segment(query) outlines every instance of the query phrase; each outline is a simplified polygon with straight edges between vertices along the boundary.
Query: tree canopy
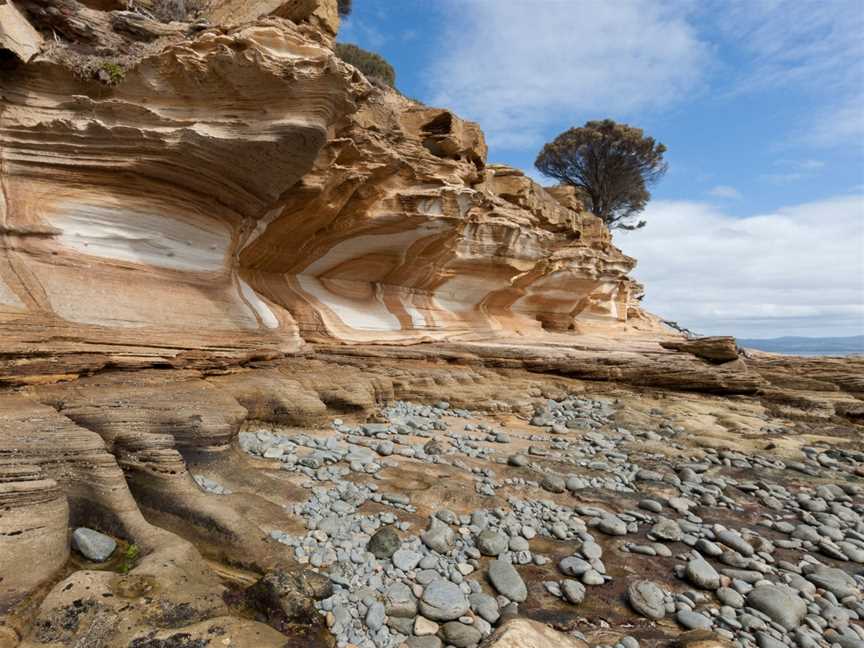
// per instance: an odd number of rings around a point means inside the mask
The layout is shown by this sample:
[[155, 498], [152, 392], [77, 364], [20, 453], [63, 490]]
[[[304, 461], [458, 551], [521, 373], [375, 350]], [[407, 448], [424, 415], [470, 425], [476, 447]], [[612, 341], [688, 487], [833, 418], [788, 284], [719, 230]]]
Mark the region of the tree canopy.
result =
[[659, 180], [668, 168], [663, 158], [666, 146], [645, 135], [641, 129], [607, 119], [600, 121], [589, 121], [584, 126], [567, 130], [545, 145], [535, 161], [536, 168], [545, 175], [576, 188], [580, 191], [588, 209], [601, 218], [611, 228], [636, 229], [645, 225], [645, 221], [632, 222], [633, 218], [643, 210], [651, 196], [647, 187]]
[[335, 47], [335, 53], [342, 60], [356, 67], [371, 81], [379, 81], [391, 87], [395, 86], [396, 73], [393, 67], [381, 55], [363, 49], [354, 44], [348, 43], [337, 43]]

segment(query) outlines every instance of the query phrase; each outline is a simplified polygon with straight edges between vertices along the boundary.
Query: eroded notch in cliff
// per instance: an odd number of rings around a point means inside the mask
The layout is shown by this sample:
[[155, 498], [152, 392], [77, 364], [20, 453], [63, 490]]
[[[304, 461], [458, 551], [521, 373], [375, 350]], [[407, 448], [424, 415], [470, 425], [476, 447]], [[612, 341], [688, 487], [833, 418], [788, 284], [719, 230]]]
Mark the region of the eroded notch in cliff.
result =
[[422, 144], [431, 153], [437, 157], [448, 159], [465, 160], [471, 162], [479, 169], [483, 169], [485, 165], [483, 158], [473, 149], [466, 149], [460, 146], [460, 138], [454, 131], [454, 115], [448, 111], [441, 111], [438, 115], [421, 126], [421, 133], [424, 137]]

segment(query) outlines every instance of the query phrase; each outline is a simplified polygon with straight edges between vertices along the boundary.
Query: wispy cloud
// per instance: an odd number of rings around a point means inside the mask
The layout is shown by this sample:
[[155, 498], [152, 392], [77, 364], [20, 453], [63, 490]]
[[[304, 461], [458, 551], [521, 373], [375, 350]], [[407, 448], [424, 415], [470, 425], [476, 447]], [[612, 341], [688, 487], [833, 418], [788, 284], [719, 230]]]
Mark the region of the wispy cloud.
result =
[[618, 0], [614, 3], [594, 2], [507, 0], [440, 0], [459, 19], [450, 21], [443, 35], [446, 53], [428, 68], [428, 98], [435, 104], [452, 106], [463, 115], [481, 122], [494, 149], [517, 151], [535, 150], [552, 134], [549, 130], [599, 117], [644, 120], [645, 112], [689, 100], [695, 92], [709, 86], [714, 94], [748, 94], [791, 89], [810, 93], [812, 104], [824, 106], [803, 117], [800, 138], [790, 132], [789, 138], [828, 147], [864, 136], [864, 37], [864, 12], [860, 0], [799, 1], [795, 0], [731, 0], [721, 3], [696, 3], [685, 0]]
[[[846, 145], [857, 142], [860, 150], [864, 149], [864, 92], [864, 78], [862, 79], [862, 90], [849, 96], [844, 102], [830, 107], [822, 111], [804, 127], [804, 133], [802, 138], [805, 142], [819, 146], [827, 146]], [[864, 73], [860, 62], [857, 66], [863, 77]]]
[[798, 134], [791, 134], [795, 143], [825, 147], [844, 145], [864, 137], [864, 12], [861, 0], [798, 1], [794, 0], [729, 0], [722, 4], [723, 10], [708, 12], [708, 20], [718, 26], [720, 33], [733, 46], [727, 50], [736, 54], [726, 65], [724, 73], [733, 93], [755, 93], [791, 89], [810, 94], [814, 102], [821, 107], [802, 116]]
[[389, 41], [387, 35], [371, 24], [359, 18], [353, 16], [343, 22], [340, 28], [338, 40], [341, 42], [357, 43], [364, 47], [371, 48], [379, 48]]
[[760, 91], [792, 86], [808, 88], [821, 94], [845, 93], [859, 90], [862, 82], [860, 62], [864, 56], [864, 11], [860, 0], [799, 1], [795, 0], [728, 0], [720, 5], [711, 5], [710, 20], [717, 24], [721, 32], [746, 59], [746, 64], [736, 66], [731, 78], [739, 91]]
[[708, 195], [719, 198], [737, 200], [742, 198], [742, 194], [734, 187], [726, 185], [718, 185], [707, 191]]
[[819, 174], [825, 165], [823, 161], [814, 159], [794, 160], [783, 159], [775, 162], [774, 165], [779, 168], [778, 172], [763, 174], [759, 178], [774, 185], [784, 185], [809, 179]]
[[660, 201], [650, 204], [644, 215], [649, 225], [635, 232], [616, 234], [616, 244], [640, 261], [635, 276], [647, 285], [646, 305], [650, 310], [703, 333], [723, 333], [749, 337], [767, 337], [796, 334], [819, 336], [860, 334], [864, 327], [864, 223], [864, 195], [853, 195], [779, 209], [771, 213], [735, 218], [716, 207], [700, 202]]
[[677, 101], [699, 84], [708, 51], [680, 10], [681, 5], [650, 0], [620, 0], [613, 3], [548, 0], [540, 4], [523, 0], [446, 0], [461, 20], [451, 22], [446, 55], [431, 69], [430, 88], [434, 103], [451, 106], [466, 116], [481, 121], [492, 144], [507, 149], [535, 148], [542, 142], [544, 129], [562, 119], [574, 123], [599, 116], [626, 116], [633, 111], [667, 105]]

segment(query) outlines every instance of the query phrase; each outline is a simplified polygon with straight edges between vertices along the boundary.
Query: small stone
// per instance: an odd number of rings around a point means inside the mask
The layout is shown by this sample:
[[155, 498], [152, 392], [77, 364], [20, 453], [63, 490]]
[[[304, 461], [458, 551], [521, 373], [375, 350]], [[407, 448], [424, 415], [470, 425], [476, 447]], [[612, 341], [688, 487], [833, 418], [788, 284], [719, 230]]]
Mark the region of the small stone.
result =
[[[787, 644], [773, 637], [767, 633], [759, 630], [756, 634], [757, 644], [759, 648], [786, 648]], [[798, 645], [801, 646], [800, 642]]]
[[661, 503], [655, 500], [645, 498], [647, 499], [640, 500], [638, 505], [641, 509], [650, 511], [656, 513], [661, 513], [663, 508]]
[[633, 609], [638, 613], [648, 618], [658, 620], [664, 618], [666, 614], [665, 603], [665, 595], [662, 589], [654, 582], [647, 580], [640, 580], [633, 583], [629, 586], [627, 591], [628, 601]]
[[375, 602], [368, 608], [365, 619], [366, 626], [374, 632], [380, 629], [384, 625], [385, 615], [385, 608], [383, 604], [379, 602]]
[[481, 592], [470, 594], [469, 598], [471, 609], [478, 615], [491, 624], [495, 624], [498, 620], [500, 616], [499, 608], [497, 600], [491, 595]]
[[415, 636], [423, 636], [434, 635], [438, 632], [439, 628], [438, 624], [422, 616], [417, 616], [414, 621], [413, 631]]
[[472, 625], [467, 625], [457, 621], [453, 621], [444, 624], [441, 628], [441, 633], [445, 640], [449, 644], [458, 648], [469, 648], [479, 643], [482, 638], [481, 632]]
[[683, 532], [676, 521], [665, 517], [660, 517], [649, 533], [654, 537], [660, 540], [670, 542], [677, 542], [681, 540], [683, 536]]
[[714, 590], [720, 588], [720, 575], [709, 563], [702, 558], [698, 557], [688, 562], [685, 571], [685, 578], [692, 584], [703, 589]]
[[420, 602], [420, 611], [423, 616], [436, 621], [448, 621], [457, 619], [468, 611], [469, 603], [459, 586], [447, 580], [439, 579], [429, 583], [424, 589]]
[[807, 606], [805, 601], [799, 597], [796, 591], [788, 587], [779, 585], [758, 585], [747, 595], [746, 602], [748, 606], [761, 612], [786, 629], [791, 630], [797, 628], [807, 613]]
[[411, 589], [407, 584], [400, 582], [395, 582], [385, 589], [386, 613], [390, 618], [413, 618], [417, 613], [417, 603], [415, 595]]
[[79, 527], [73, 532], [72, 539], [73, 547], [80, 553], [89, 560], [97, 562], [102, 562], [108, 559], [113, 553], [117, 546], [116, 541], [111, 537], [97, 531], [84, 527]]
[[561, 477], [552, 474], [548, 474], [542, 479], [541, 486], [543, 489], [553, 493], [563, 493], [566, 487], [565, 482]]
[[622, 536], [627, 534], [627, 526], [625, 522], [617, 517], [608, 516], [601, 519], [596, 528], [607, 535]]
[[574, 476], [570, 476], [565, 483], [567, 490], [573, 492], [588, 488], [589, 484], [587, 480]]
[[411, 550], [401, 548], [392, 555], [392, 563], [398, 568], [404, 571], [409, 571], [415, 569], [421, 560], [423, 556], [420, 554]]
[[746, 557], [754, 556], [755, 551], [753, 546], [737, 533], [728, 529], [723, 529], [715, 533], [716, 540], [737, 551], [742, 555]]
[[508, 550], [508, 538], [502, 533], [493, 529], [486, 529], [478, 535], [475, 541], [476, 546], [483, 555], [496, 557]]
[[589, 540], [589, 541], [584, 542], [580, 550], [583, 556], [590, 560], [602, 558], [603, 552], [602, 547], [594, 541]]
[[436, 636], [424, 636], [420, 637], [410, 637], [406, 639], [405, 644], [408, 648], [442, 648], [442, 641]]
[[388, 617], [386, 621], [387, 626], [393, 631], [400, 634], [410, 636], [413, 632], [413, 619], [409, 618], [392, 617]]
[[716, 595], [722, 603], [736, 609], [743, 607], [744, 603], [744, 599], [742, 595], [733, 589], [725, 587], [721, 587], [716, 591]]
[[816, 586], [827, 590], [836, 596], [841, 598], [859, 593], [859, 587], [854, 579], [848, 574], [840, 569], [821, 566], [809, 574], [805, 577]]
[[499, 560], [495, 559], [490, 561], [488, 575], [492, 584], [498, 592], [514, 602], [524, 602], [527, 598], [527, 588], [521, 577], [512, 564]]
[[590, 569], [582, 575], [582, 582], [587, 585], [592, 586], [601, 585], [605, 583], [604, 576], [594, 569]]
[[582, 575], [591, 569], [591, 564], [580, 558], [571, 556], [563, 558], [559, 563], [559, 568], [565, 575], [574, 576], [580, 576]]
[[709, 630], [712, 626], [711, 620], [707, 617], [697, 612], [686, 609], [681, 609], [676, 615], [676, 619], [680, 625], [689, 630]]
[[586, 587], [581, 583], [572, 579], [568, 579], [561, 582], [560, 586], [561, 592], [568, 601], [573, 604], [579, 604], [583, 602], [586, 594]]
[[469, 575], [475, 571], [475, 569], [473, 565], [466, 563], [457, 563], [456, 567], [459, 572], [464, 576]]
[[377, 558], [381, 560], [390, 559], [401, 546], [401, 541], [396, 530], [393, 526], [385, 526], [377, 531], [371, 538], [367, 546], [368, 551], [372, 553]]
[[435, 551], [442, 554], [447, 554], [453, 549], [455, 538], [453, 530], [446, 524], [433, 517], [430, 520], [426, 531], [422, 534], [421, 539], [426, 546]]

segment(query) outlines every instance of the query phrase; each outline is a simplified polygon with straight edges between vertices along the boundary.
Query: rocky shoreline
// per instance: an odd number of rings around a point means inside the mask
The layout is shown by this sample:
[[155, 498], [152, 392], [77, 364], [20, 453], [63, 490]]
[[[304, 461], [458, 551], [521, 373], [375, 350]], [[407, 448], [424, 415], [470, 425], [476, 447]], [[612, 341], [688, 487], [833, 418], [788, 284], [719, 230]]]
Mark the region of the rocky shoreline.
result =
[[0, 648], [267, 648], [660, 648], [860, 648], [864, 643], [864, 358], [799, 358], [741, 351], [732, 337], [687, 338], [641, 307], [642, 286], [628, 275], [637, 262], [617, 249], [606, 226], [566, 187], [543, 188], [517, 169], [490, 163], [480, 126], [377, 86], [333, 53], [340, 18], [336, 0], [212, 0], [174, 20], [158, 20], [151, 0], [0, 0]]
[[[123, 374], [88, 378], [63, 385], [24, 388], [6, 396], [2, 430], [22, 440], [40, 435], [38, 421], [23, 403], [62, 402], [62, 412], [110, 437], [141, 522], [105, 492], [84, 494], [90, 517], [72, 500], [73, 519], [116, 538], [120, 547], [105, 569], [72, 553], [62, 581], [8, 608], [5, 628], [22, 637], [24, 646], [77, 641], [104, 626], [104, 618], [129, 619], [128, 640], [101, 629], [110, 644], [187, 634], [197, 639], [216, 623], [241, 645], [268, 623], [280, 641], [301, 632], [298, 645], [435, 648], [503, 641], [511, 622], [548, 624], [574, 646], [730, 645], [735, 646], [859, 646], [862, 623], [862, 436], [846, 405], [825, 416], [828, 403], [846, 403], [845, 393], [789, 390], [797, 360], [767, 359], [768, 376], [785, 375], [784, 403], [769, 388], [764, 395], [725, 396], [579, 380], [518, 369], [494, 369], [352, 355], [354, 365], [307, 359], [249, 369], [196, 378], [165, 372], [154, 388], [139, 371], [125, 375], [125, 391], [116, 387]], [[48, 454], [23, 456], [19, 447], [16, 464], [46, 471], [38, 480], [21, 474], [6, 497], [20, 516], [5, 517], [4, 537], [19, 538], [14, 560], [39, 554], [46, 535], [13, 524], [34, 521], [38, 506], [26, 491], [57, 497], [53, 479], [68, 479], [68, 469]], [[255, 417], [237, 416], [224, 436], [194, 434], [197, 419], [232, 392]], [[809, 360], [807, 366], [844, 383], [853, 363]], [[152, 425], [190, 430], [179, 452], [168, 447]], [[93, 449], [82, 482], [122, 485], [95, 467]], [[262, 608], [257, 573], [284, 583]], [[132, 588], [160, 591], [131, 605], [115, 592]], [[180, 394], [184, 409], [167, 411], [153, 396]], [[132, 543], [141, 548], [142, 557], [125, 567], [117, 557]], [[187, 610], [181, 623], [154, 614], [153, 606]], [[136, 418], [155, 431], [128, 437]], [[55, 543], [68, 543], [67, 527], [57, 524]], [[252, 379], [265, 380], [270, 389], [249, 392]], [[78, 611], [75, 601], [90, 598], [100, 603]], [[197, 580], [198, 596], [178, 585]], [[60, 631], [72, 609], [78, 622]], [[46, 422], [59, 415], [51, 408], [40, 411]], [[126, 604], [119, 608], [104, 604], [117, 597]], [[304, 570], [324, 578], [298, 577]]]

